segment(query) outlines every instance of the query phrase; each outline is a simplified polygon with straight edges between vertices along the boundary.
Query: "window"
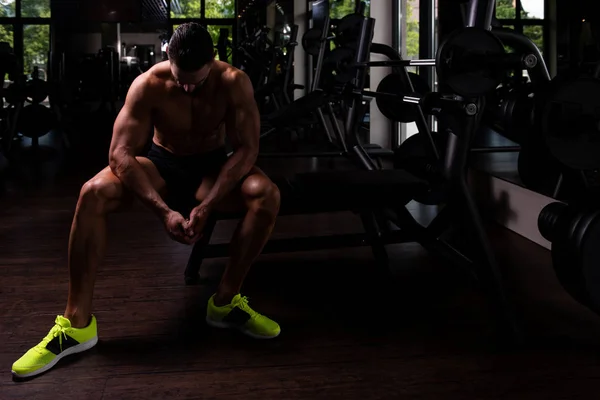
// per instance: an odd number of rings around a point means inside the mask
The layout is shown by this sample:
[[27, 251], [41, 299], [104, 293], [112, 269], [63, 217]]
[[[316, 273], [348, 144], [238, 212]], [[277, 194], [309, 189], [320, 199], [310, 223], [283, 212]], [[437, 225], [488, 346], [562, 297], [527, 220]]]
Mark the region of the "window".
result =
[[356, 0], [332, 0], [329, 5], [330, 11], [330, 19], [340, 19], [346, 16], [355, 12], [356, 8]]
[[13, 25], [0, 25], [0, 42], [7, 42], [14, 50], [14, 29]]
[[534, 19], [543, 20], [545, 15], [544, 0], [521, 0], [521, 19]]
[[523, 34], [530, 38], [543, 53], [544, 46], [543, 35], [543, 27], [538, 25], [527, 25], [523, 27]]
[[499, 19], [516, 19], [516, 0], [496, 0], [496, 17]]
[[[408, 0], [406, 3], [405, 15], [406, 25], [406, 36], [405, 40], [406, 44], [406, 53], [401, 56], [406, 59], [419, 59], [419, 36], [420, 38], [419, 29], [419, 0]], [[417, 71], [416, 67], [410, 67], [409, 71], [415, 72]]]
[[496, 16], [503, 24], [511, 26], [517, 32], [522, 33], [531, 39], [543, 54], [544, 48], [544, 32], [545, 0], [497, 0], [496, 5]]
[[170, 13], [171, 18], [201, 18], [201, 0], [171, 0], [170, 5], [171, 6]]
[[24, 58], [23, 71], [26, 75], [30, 75], [34, 68], [34, 67], [38, 67], [40, 79], [46, 80], [47, 67], [48, 63], [48, 56], [50, 44], [50, 32], [49, 25], [25, 25], [23, 28], [23, 42]]
[[[227, 40], [229, 43], [227, 50], [228, 57], [224, 60], [221, 60], [232, 64], [232, 56], [231, 45], [233, 41], [232, 28], [231, 26], [222, 26], [208, 25], [207, 29], [211, 35], [214, 45], [218, 47], [219, 39], [221, 34], [221, 30], [227, 30]], [[220, 59], [218, 51], [216, 54], [216, 60], [220, 60]]]
[[15, 0], [0, 0], [0, 17], [15, 17], [16, 15], [16, 4]]
[[235, 18], [235, 0], [205, 0], [205, 18], [217, 19], [220, 18]]
[[[9, 46], [14, 49], [14, 29], [13, 25], [0, 25], [0, 42], [8, 43]], [[10, 80], [9, 75], [7, 72], [4, 77], [4, 82], [6, 82]]]
[[50, 0], [21, 0], [21, 16], [29, 18], [51, 18]]

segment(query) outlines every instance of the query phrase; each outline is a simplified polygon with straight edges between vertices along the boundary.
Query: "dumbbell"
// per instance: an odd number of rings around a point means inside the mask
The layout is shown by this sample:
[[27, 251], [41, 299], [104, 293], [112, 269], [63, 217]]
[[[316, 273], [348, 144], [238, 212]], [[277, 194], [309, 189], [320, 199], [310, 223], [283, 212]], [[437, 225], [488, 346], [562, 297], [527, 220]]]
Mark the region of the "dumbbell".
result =
[[538, 228], [543, 237], [551, 242], [551, 248], [553, 267], [560, 282], [568, 293], [575, 299], [595, 312], [600, 313], [600, 207], [586, 204], [578, 204], [568, 205], [563, 203], [555, 202], [544, 207], [538, 218]]

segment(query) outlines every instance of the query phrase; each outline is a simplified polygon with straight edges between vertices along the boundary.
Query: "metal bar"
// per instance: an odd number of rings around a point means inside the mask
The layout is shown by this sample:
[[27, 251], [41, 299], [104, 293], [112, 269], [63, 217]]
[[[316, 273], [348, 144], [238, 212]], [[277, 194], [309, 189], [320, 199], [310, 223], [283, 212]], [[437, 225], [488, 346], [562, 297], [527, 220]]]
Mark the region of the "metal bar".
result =
[[329, 34], [330, 24], [330, 20], [329, 16], [326, 16], [325, 19], [321, 37], [320, 42], [319, 54], [317, 60], [317, 64], [315, 69], [315, 73], [311, 88], [311, 91], [314, 91], [318, 89], [320, 85], [320, 79], [325, 55], [326, 47], [328, 43], [327, 38]]
[[513, 46], [518, 52], [526, 53], [530, 53], [537, 57], [537, 65], [530, 71], [530, 75], [534, 84], [542, 83], [546, 83], [550, 81], [551, 77], [542, 54], [540, 50], [531, 39], [523, 35], [510, 31], [499, 29], [494, 31], [494, 35], [498, 37], [503, 43]]
[[[309, 237], [293, 238], [273, 240], [269, 241], [265, 246], [261, 254], [266, 254], [283, 253], [301, 251], [312, 251], [339, 248], [369, 246], [365, 232], [364, 233], [349, 234]], [[400, 231], [392, 231], [390, 234], [381, 236], [381, 243], [385, 245], [392, 244], [414, 242], [414, 239], [410, 232]], [[224, 257], [228, 256], [230, 252], [230, 244], [227, 243], [209, 245], [205, 248], [204, 259]]]
[[375, 61], [371, 61], [359, 64], [359, 66], [366, 67], [394, 67], [417, 66], [436, 66], [436, 62], [435, 59], [420, 59], [416, 60], [395, 60]]
[[[360, 121], [364, 114], [358, 111], [363, 109], [362, 105], [363, 101], [362, 91], [364, 90], [367, 76], [367, 68], [356, 70], [353, 82], [353, 91], [351, 97], [351, 105], [346, 120], [346, 133], [352, 142], [351, 145], [355, 155], [362, 166], [368, 170], [376, 170], [377, 168], [374, 162], [362, 146], [359, 135]], [[363, 63], [369, 58], [371, 47], [374, 28], [374, 20], [369, 18], [364, 18], [361, 25], [359, 40], [354, 60], [355, 64]]]
[[467, 27], [478, 27], [483, 29], [490, 30], [491, 28], [492, 21], [495, 8], [495, 0], [471, 0], [468, 6], [467, 15]]
[[332, 144], [333, 144], [333, 140], [332, 135], [326, 121], [322, 110], [320, 106], [316, 111], [317, 113], [318, 118], [322, 126], [327, 138], [327, 141]]
[[327, 113], [331, 122], [335, 135], [338, 141], [341, 145], [343, 151], [346, 155], [348, 152], [348, 150], [345, 138], [337, 119], [332, 105], [329, 101], [327, 104]]
[[518, 152], [522, 149], [521, 148], [520, 146], [498, 146], [496, 147], [472, 148], [470, 153], [503, 153]]
[[289, 87], [291, 79], [291, 72], [294, 64], [294, 60], [295, 48], [297, 45], [297, 39], [299, 27], [295, 24], [291, 26], [290, 38], [287, 47], [287, 54], [286, 69], [283, 84], [283, 92], [285, 101], [289, 104], [292, 102], [289, 91]]
[[[392, 48], [397, 51], [398, 54], [401, 54], [401, 48], [399, 35], [401, 34], [401, 27], [402, 25], [400, 19], [400, 10], [401, 6], [399, 0], [393, 0], [392, 3], [392, 30], [395, 34], [392, 35]], [[394, 121], [392, 124], [392, 129], [391, 148], [395, 149], [399, 147], [402, 128], [400, 123]]]

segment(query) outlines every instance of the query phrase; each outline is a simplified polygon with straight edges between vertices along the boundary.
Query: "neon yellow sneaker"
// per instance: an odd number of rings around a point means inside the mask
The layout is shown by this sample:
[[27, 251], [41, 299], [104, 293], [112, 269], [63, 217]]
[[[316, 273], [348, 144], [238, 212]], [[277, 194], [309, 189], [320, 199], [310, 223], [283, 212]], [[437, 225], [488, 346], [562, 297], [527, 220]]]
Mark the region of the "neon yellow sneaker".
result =
[[54, 326], [46, 336], [40, 343], [29, 350], [18, 360], [12, 365], [12, 374], [18, 378], [28, 378], [42, 373], [50, 369], [61, 359], [66, 356], [88, 350], [95, 346], [98, 342], [96, 318], [92, 315], [91, 323], [86, 327], [80, 329], [71, 327], [70, 321], [62, 316], [57, 316]]
[[214, 295], [210, 298], [208, 303], [206, 321], [210, 326], [218, 328], [232, 328], [240, 330], [243, 333], [253, 338], [260, 339], [269, 339], [277, 337], [281, 330], [279, 325], [274, 321], [252, 310], [248, 304], [248, 298], [238, 294], [232, 300], [230, 304], [222, 307], [215, 306], [214, 301]]

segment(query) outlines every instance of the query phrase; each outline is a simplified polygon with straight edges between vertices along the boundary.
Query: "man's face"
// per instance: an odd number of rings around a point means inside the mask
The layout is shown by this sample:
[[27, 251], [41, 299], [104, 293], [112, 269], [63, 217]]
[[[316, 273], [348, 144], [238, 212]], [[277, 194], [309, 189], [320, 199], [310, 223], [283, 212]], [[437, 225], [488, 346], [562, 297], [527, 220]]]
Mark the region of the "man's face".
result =
[[174, 63], [171, 63], [171, 70], [177, 84], [187, 93], [193, 93], [197, 89], [202, 86], [208, 77], [210, 72], [210, 63], [204, 66], [200, 69], [196, 71], [183, 71], [178, 68]]

